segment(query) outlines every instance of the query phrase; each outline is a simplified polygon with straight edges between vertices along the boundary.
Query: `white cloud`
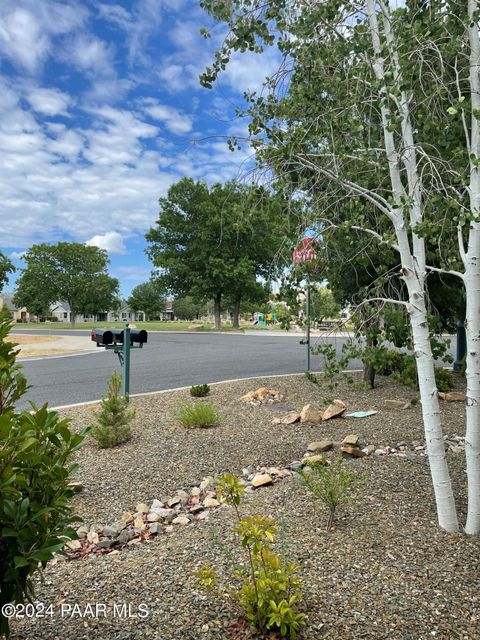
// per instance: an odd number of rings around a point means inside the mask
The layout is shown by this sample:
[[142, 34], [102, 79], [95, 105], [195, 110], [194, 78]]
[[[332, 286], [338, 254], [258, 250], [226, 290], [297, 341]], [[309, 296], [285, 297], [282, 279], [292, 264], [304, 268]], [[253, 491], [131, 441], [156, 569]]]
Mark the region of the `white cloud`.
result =
[[49, 48], [49, 39], [47, 35], [41, 32], [41, 27], [33, 14], [28, 11], [21, 8], [17, 8], [3, 16], [0, 26], [0, 44], [3, 54], [10, 58], [14, 62], [25, 68], [28, 72], [34, 72], [39, 62], [46, 54]]
[[113, 64], [114, 51], [113, 47], [102, 40], [90, 34], [83, 33], [76, 36], [69, 47], [68, 52], [68, 59], [81, 70], [85, 72], [90, 72], [97, 75], [110, 76], [115, 75]]
[[20, 3], [16, 0], [3, 0], [0, 4], [0, 54], [7, 58], [30, 73], [35, 73], [39, 67], [52, 52], [52, 36], [68, 33], [82, 25], [88, 14], [86, 8], [75, 2], [44, 0], [24, 0]]
[[84, 243], [88, 246], [95, 246], [105, 250], [113, 254], [124, 254], [126, 250], [123, 239], [120, 233], [114, 231], [112, 232], [107, 232], [102, 235], [96, 235]]
[[171, 132], [175, 134], [184, 134], [190, 132], [192, 128], [192, 121], [191, 117], [170, 106], [160, 104], [159, 102], [151, 99], [144, 100], [144, 111], [154, 119], [165, 124], [166, 128]]
[[43, 88], [36, 88], [28, 93], [27, 99], [35, 111], [49, 116], [62, 115], [66, 115], [72, 98], [67, 94], [62, 92], [57, 89]]
[[129, 266], [121, 266], [114, 268], [110, 269], [111, 275], [118, 278], [122, 282], [127, 281], [131, 281], [138, 282], [151, 280], [150, 279], [152, 269], [148, 268], [140, 267], [135, 265]]
[[8, 257], [13, 260], [23, 260], [24, 257], [26, 252], [24, 251], [17, 252], [15, 251], [13, 252], [11, 252]]

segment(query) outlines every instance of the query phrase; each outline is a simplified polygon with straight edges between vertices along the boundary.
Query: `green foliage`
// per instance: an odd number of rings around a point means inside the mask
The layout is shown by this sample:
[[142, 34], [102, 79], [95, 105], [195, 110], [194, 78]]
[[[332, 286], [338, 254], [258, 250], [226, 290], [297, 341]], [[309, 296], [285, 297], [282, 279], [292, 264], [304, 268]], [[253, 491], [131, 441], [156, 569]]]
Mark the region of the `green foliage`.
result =
[[6, 256], [0, 251], [0, 293], [3, 289], [3, 288], [7, 283], [9, 279], [8, 274], [16, 271], [15, 267], [8, 257]]
[[350, 470], [344, 465], [340, 463], [327, 466], [322, 465], [314, 463], [307, 463], [308, 468], [308, 472], [303, 469], [300, 473], [303, 484], [319, 498], [327, 508], [329, 512], [329, 518], [327, 524], [327, 531], [330, 532], [338, 506], [350, 502], [352, 498], [351, 493], [353, 489], [359, 486], [362, 482], [362, 477], [357, 473]]
[[145, 235], [149, 244], [147, 252], [155, 267], [160, 269], [158, 281], [165, 290], [179, 297], [190, 296], [198, 303], [206, 299], [214, 299], [216, 307], [216, 328], [220, 330], [220, 309], [223, 296], [227, 297], [239, 308], [241, 300], [263, 295], [263, 288], [256, 279], [261, 276], [267, 282], [270, 278], [273, 259], [284, 241], [285, 231], [282, 214], [287, 205], [286, 201], [278, 196], [273, 196], [264, 188], [249, 187], [232, 182], [225, 184], [215, 184], [211, 187], [204, 183], [184, 178], [170, 188], [166, 197], [160, 198], [160, 214], [156, 225]]
[[193, 397], [204, 397], [208, 395], [210, 391], [210, 388], [208, 384], [203, 384], [199, 385], [193, 385], [190, 390], [190, 395]]
[[133, 288], [130, 296], [127, 301], [130, 308], [135, 311], [141, 311], [145, 313], [147, 317], [146, 319], [159, 318], [161, 314], [165, 309], [164, 293], [156, 281], [147, 281], [149, 282], [142, 283]]
[[[384, 350], [384, 354], [383, 361], [379, 361], [378, 370], [382, 375], [391, 376], [399, 382], [414, 389], [418, 389], [418, 377], [415, 357], [413, 355], [392, 350]], [[454, 385], [454, 378], [452, 372], [440, 366], [434, 366], [436, 386], [438, 390], [446, 392], [452, 389]], [[444, 349], [442, 344], [441, 350]]]
[[304, 374], [307, 380], [313, 384], [318, 385], [318, 379], [316, 375], [308, 371], [305, 371]]
[[181, 297], [176, 297], [173, 302], [173, 311], [176, 319], [185, 320], [194, 320], [207, 313], [207, 308], [205, 304], [195, 302], [191, 296], [185, 296]]
[[265, 634], [269, 631], [294, 640], [304, 622], [304, 615], [298, 610], [302, 595], [297, 565], [283, 560], [273, 549], [277, 530], [274, 519], [259, 515], [253, 515], [242, 518], [238, 508], [245, 490], [243, 484], [233, 475], [224, 475], [217, 484], [217, 497], [233, 506], [237, 519], [236, 531], [241, 547], [246, 553], [248, 567], [236, 573], [242, 586], [224, 586], [220, 584], [214, 570], [207, 564], [195, 573], [198, 583], [210, 592], [216, 593], [222, 600], [226, 598], [240, 605], [244, 612], [247, 620], [258, 633]]
[[212, 427], [220, 423], [220, 417], [216, 408], [212, 403], [199, 403], [192, 405], [185, 405], [181, 407], [177, 415], [178, 420], [183, 427], [190, 428], [200, 427], [205, 428]]
[[[71, 501], [78, 487], [71, 483], [77, 465], [71, 463], [71, 455], [82, 445], [86, 430], [75, 434], [69, 429], [68, 420], [61, 420], [56, 412], [49, 412], [46, 404], [39, 409], [33, 405], [33, 412], [15, 412], [15, 403], [22, 395], [27, 387], [25, 379], [15, 364], [14, 344], [4, 340], [12, 324], [3, 322], [0, 327], [0, 456], [0, 606], [9, 603], [23, 603], [34, 599], [33, 578], [57, 552], [61, 551], [68, 540], [77, 537], [71, 526], [80, 519], [72, 514]], [[9, 633], [8, 620], [0, 615], [0, 635]]]
[[16, 403], [27, 390], [27, 382], [21, 371], [22, 367], [16, 364], [17, 352], [15, 348], [19, 345], [9, 340], [9, 333], [13, 326], [12, 320], [2, 320], [0, 323], [0, 416], [13, 411]]
[[40, 316], [48, 315], [50, 304], [59, 301], [67, 301], [71, 309], [73, 321], [76, 314], [89, 314], [103, 312], [116, 306], [119, 286], [118, 280], [110, 277], [107, 271], [109, 261], [107, 252], [96, 247], [77, 243], [60, 242], [54, 245], [43, 244], [33, 245], [24, 256], [26, 265], [17, 281], [14, 301], [19, 307], [25, 306], [30, 312]]
[[121, 395], [122, 378], [119, 373], [114, 372], [107, 384], [107, 397], [102, 399], [100, 409], [94, 413], [96, 421], [91, 427], [91, 434], [97, 444], [101, 448], [107, 448], [112, 447], [130, 440], [132, 436], [130, 426], [130, 424], [135, 414], [134, 410], [128, 410], [128, 398]]

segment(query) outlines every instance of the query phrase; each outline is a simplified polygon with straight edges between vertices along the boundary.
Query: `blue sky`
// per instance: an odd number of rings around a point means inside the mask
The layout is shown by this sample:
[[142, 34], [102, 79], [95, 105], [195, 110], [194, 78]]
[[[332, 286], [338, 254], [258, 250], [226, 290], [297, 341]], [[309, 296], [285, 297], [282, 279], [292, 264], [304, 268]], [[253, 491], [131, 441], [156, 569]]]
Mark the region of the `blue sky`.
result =
[[[108, 250], [111, 261], [110, 273], [120, 279], [122, 294], [127, 296], [133, 286], [148, 279], [152, 267], [145, 255], [144, 234], [158, 217], [158, 198], [166, 193], [170, 185], [185, 176], [212, 182], [242, 177], [252, 160], [248, 147], [231, 154], [222, 136], [246, 134], [246, 121], [235, 118], [235, 108], [241, 104], [244, 90], [261, 88], [262, 79], [278, 65], [273, 50], [260, 57], [252, 55], [235, 57], [213, 92], [200, 87], [198, 78], [224, 36], [221, 26], [213, 26], [213, 39], [205, 41], [198, 32], [201, 26], [212, 26], [196, 0], [77, 0], [0, 0], [0, 249], [21, 268], [21, 253], [33, 243], [65, 240], [94, 244]], [[15, 288], [13, 277], [6, 290]]]

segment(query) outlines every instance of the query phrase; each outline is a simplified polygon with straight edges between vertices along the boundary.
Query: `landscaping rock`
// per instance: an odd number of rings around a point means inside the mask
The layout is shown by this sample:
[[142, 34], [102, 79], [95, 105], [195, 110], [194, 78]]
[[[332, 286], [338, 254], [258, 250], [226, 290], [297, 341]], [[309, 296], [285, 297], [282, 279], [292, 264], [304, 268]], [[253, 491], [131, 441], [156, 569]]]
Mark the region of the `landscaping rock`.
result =
[[397, 409], [407, 409], [410, 405], [409, 403], [402, 400], [387, 399], [384, 404], [386, 408]]
[[179, 497], [181, 501], [182, 506], [183, 505], [187, 504], [187, 503], [189, 499], [189, 494], [183, 490], [178, 490], [176, 494], [176, 497]]
[[287, 412], [281, 419], [281, 423], [289, 425], [299, 421], [300, 419], [300, 414], [296, 412]]
[[82, 545], [80, 540], [70, 540], [66, 545], [67, 549], [74, 551], [81, 549]]
[[125, 529], [127, 525], [123, 520], [120, 520], [108, 525], [103, 528], [103, 535], [109, 537], [117, 537], [123, 529]]
[[115, 540], [113, 540], [110, 538], [102, 538], [97, 544], [97, 546], [100, 548], [108, 548], [112, 547], [115, 543]]
[[313, 453], [318, 452], [325, 452], [333, 448], [333, 442], [329, 440], [323, 440], [321, 441], [316, 441], [309, 444], [306, 451]]
[[214, 488], [214, 481], [213, 477], [209, 476], [206, 476], [202, 481], [199, 486], [200, 491], [202, 494], [208, 491], [209, 490]]
[[145, 525], [144, 520], [142, 516], [140, 516], [136, 518], [135, 517], [134, 524], [135, 529], [142, 529], [142, 531], [145, 527]]
[[344, 402], [336, 398], [333, 403], [328, 406], [326, 410], [323, 414], [323, 421], [328, 420], [337, 417], [341, 416], [346, 410], [346, 406]]
[[77, 530], [77, 534], [79, 539], [83, 539], [86, 538], [89, 530], [85, 525], [81, 525]]
[[464, 393], [460, 392], [450, 392], [446, 393], [442, 392], [438, 392], [438, 397], [446, 401], [447, 402], [465, 402], [466, 400], [466, 396]]
[[184, 526], [189, 524], [190, 523], [190, 519], [185, 516], [181, 515], [176, 517], [172, 520], [172, 525], [177, 525]]
[[127, 524], [133, 522], [134, 517], [132, 512], [129, 511], [122, 513], [121, 520]]
[[123, 530], [119, 535], [117, 539], [117, 542], [121, 544], [126, 544], [131, 540], [133, 536], [133, 532], [132, 532], [128, 530]]
[[150, 523], [148, 530], [150, 534], [155, 535], [162, 533], [162, 526], [159, 522], [155, 522], [151, 524]]
[[87, 533], [87, 541], [93, 544], [98, 544], [99, 540], [99, 535], [95, 531], [91, 531]]
[[180, 505], [182, 501], [181, 497], [177, 495], [171, 498], [167, 501], [167, 505], [171, 508], [177, 506], [175, 505]]
[[349, 434], [344, 438], [342, 442], [342, 446], [354, 446], [358, 445], [359, 439], [358, 435], [354, 434]]
[[220, 506], [220, 502], [217, 499], [213, 498], [206, 498], [203, 502], [203, 507], [206, 508], [215, 508]]
[[[144, 503], [138, 503], [136, 506], [136, 512], [143, 513], [147, 513], [150, 511], [149, 510], [148, 506]], [[158, 500], [155, 500], [154, 503], [159, 502]], [[152, 510], [152, 509], [153, 508], [149, 509]]]
[[241, 401], [248, 402], [255, 404], [259, 404], [267, 402], [272, 402], [279, 401], [284, 398], [283, 394], [276, 390], [265, 388], [267, 387], [262, 387], [254, 391], [249, 392], [240, 398]]
[[340, 447], [341, 452], [356, 458], [361, 458], [367, 455], [364, 451], [357, 447], [348, 445], [345, 445]]
[[252, 486], [255, 488], [257, 488], [271, 484], [273, 483], [272, 477], [268, 474], [256, 474], [253, 478], [251, 482]]
[[320, 424], [323, 419], [323, 412], [320, 411], [313, 408], [311, 404], [306, 404], [302, 409], [300, 415], [300, 422], [303, 423]]

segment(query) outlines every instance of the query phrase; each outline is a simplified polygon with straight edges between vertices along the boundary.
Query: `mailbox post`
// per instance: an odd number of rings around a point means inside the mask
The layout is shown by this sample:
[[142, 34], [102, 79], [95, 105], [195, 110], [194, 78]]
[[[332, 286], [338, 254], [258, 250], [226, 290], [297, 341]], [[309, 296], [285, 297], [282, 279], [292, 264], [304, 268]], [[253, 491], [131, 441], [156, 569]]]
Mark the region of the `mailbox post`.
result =
[[97, 347], [102, 347], [108, 350], [112, 350], [118, 355], [122, 369], [122, 395], [128, 399], [130, 384], [130, 349], [143, 348], [143, 344], [147, 342], [148, 335], [146, 330], [141, 330], [131, 329], [127, 322], [124, 330], [116, 329], [109, 330], [97, 329], [93, 329], [91, 335], [92, 341], [96, 342]]

